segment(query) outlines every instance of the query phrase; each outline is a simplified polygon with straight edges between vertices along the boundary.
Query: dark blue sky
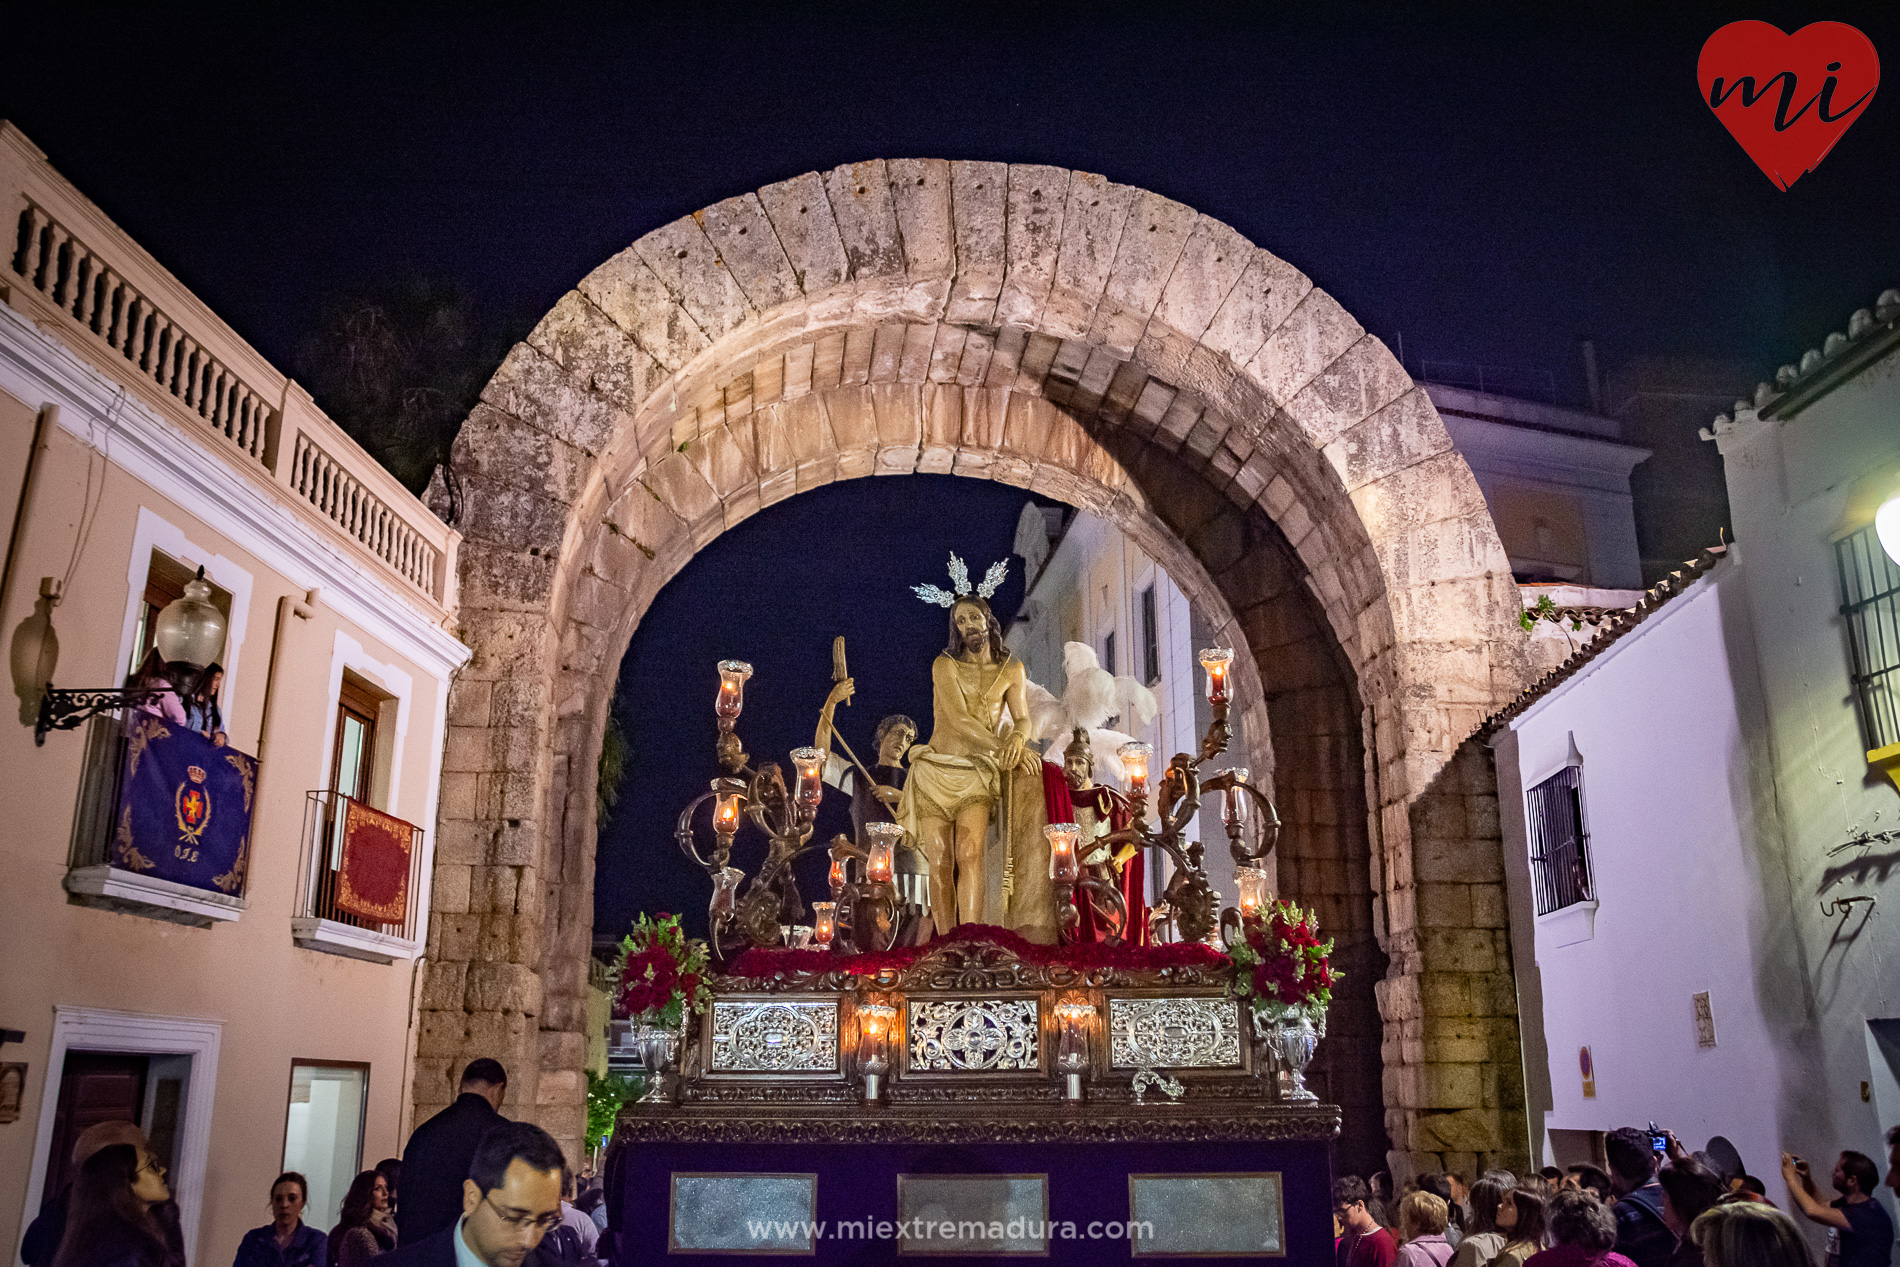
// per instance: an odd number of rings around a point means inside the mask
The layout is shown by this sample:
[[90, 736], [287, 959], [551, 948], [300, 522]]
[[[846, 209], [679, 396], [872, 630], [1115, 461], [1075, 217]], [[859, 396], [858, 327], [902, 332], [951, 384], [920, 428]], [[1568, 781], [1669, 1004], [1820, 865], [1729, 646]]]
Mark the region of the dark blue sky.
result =
[[[955, 476], [872, 477], [826, 486], [772, 506], [712, 542], [657, 598], [630, 643], [615, 706], [631, 744], [620, 803], [599, 837], [596, 880], [596, 927], [601, 933], [623, 931], [640, 909], [686, 913], [689, 927], [703, 935], [709, 884], [701, 871], [678, 851], [671, 837], [678, 813], [718, 772], [713, 757], [718, 659], [743, 659], [755, 666], [738, 731], [754, 761], [775, 760], [790, 775], [789, 749], [811, 743], [820, 707], [831, 685], [833, 636], [843, 634], [858, 695], [838, 713], [838, 726], [861, 759], [874, 761], [870, 737], [878, 719], [892, 712], [907, 713], [929, 734], [932, 660], [948, 641], [948, 613], [915, 597], [908, 587], [926, 581], [948, 589], [947, 554], [955, 549], [978, 581], [991, 562], [1007, 557], [1027, 492], [1006, 485]], [[847, 800], [828, 788], [816, 839], [850, 831]], [[1020, 605], [1024, 588], [1019, 559], [993, 603], [1005, 621]], [[735, 849], [735, 864], [753, 874], [762, 855], [761, 838], [748, 831]], [[806, 899], [822, 897], [826, 863], [814, 854], [800, 879]]]
[[1424, 357], [1548, 372], [1564, 397], [1581, 398], [1576, 337], [1596, 336], [1608, 367], [1641, 352], [1738, 356], [1764, 370], [1797, 356], [1900, 277], [1891, 192], [1900, 163], [1900, 88], [1882, 90], [1820, 168], [1783, 194], [1762, 175], [1699, 99], [1694, 65], [1706, 35], [1740, 16], [1796, 27], [1821, 18], [1856, 22], [1890, 60], [1900, 56], [1900, 6], [1867, 3], [1633, 6], [1065, 5], [962, 3], [951, 5], [438, 7], [343, 20], [332, 13], [44, 5], [8, 15], [12, 58], [0, 103], [66, 174], [273, 360], [286, 367], [329, 294], [412, 270], [457, 278], [521, 329], [588, 271], [644, 232], [720, 199], [801, 172], [870, 157], [919, 155], [1044, 162], [1102, 172], [1218, 216], [1305, 270], [1414, 365]]
[[[946, 5], [445, 6], [352, 17], [302, 11], [41, 5], [6, 16], [10, 56], [0, 104], [57, 166], [270, 359], [288, 369], [332, 296], [412, 274], [462, 282], [500, 330], [517, 337], [587, 272], [648, 230], [730, 195], [847, 160], [916, 155], [1050, 163], [1105, 173], [1217, 216], [1303, 269], [1407, 359], [1513, 367], [1582, 402], [1577, 338], [1594, 337], [1607, 370], [1658, 353], [1740, 362], [1735, 392], [1798, 356], [1900, 279], [1900, 221], [1894, 214], [1900, 87], [1886, 86], [1817, 171], [1780, 193], [1701, 103], [1694, 75], [1700, 45], [1721, 24], [1748, 16], [1792, 30], [1821, 18], [1856, 23], [1891, 62], [1900, 57], [1900, 7], [1890, 3], [1409, 6], [969, 3]], [[602, 840], [601, 926], [621, 927], [635, 902], [703, 904], [680, 887], [666, 820], [709, 770], [711, 661], [735, 653], [759, 664], [745, 731], [755, 752], [778, 752], [809, 737], [835, 632], [848, 633], [866, 691], [848, 719], [855, 738], [888, 706], [918, 710], [942, 623], [903, 589], [938, 574], [949, 547], [987, 558], [1007, 545], [1021, 495], [983, 483], [888, 479], [835, 486], [775, 507], [713, 545], [659, 596], [625, 672], [640, 784]], [[1659, 496], [1713, 470], [1707, 447], [1688, 445], [1638, 474]]]

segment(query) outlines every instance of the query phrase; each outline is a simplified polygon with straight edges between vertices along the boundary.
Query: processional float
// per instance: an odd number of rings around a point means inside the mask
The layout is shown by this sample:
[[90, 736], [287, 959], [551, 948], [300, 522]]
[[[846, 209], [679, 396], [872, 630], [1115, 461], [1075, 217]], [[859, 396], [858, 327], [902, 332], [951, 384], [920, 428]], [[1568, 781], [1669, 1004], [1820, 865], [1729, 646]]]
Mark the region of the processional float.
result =
[[[1173, 868], [1148, 925], [1159, 944], [1139, 945], [1115, 888], [1081, 866], [1076, 824], [1047, 825], [1059, 944], [1033, 945], [1001, 928], [962, 925], [922, 945], [903, 945], [909, 910], [894, 887], [893, 858], [905, 831], [898, 823], [866, 824], [866, 842], [813, 840], [826, 754], [816, 747], [792, 750], [790, 782], [777, 762], [752, 762], [738, 735], [750, 665], [719, 663], [717, 775], [678, 819], [677, 844], [710, 878], [710, 1000], [676, 1032], [637, 1039], [652, 1090], [617, 1119], [618, 1195], [643, 1253], [790, 1253], [844, 1263], [864, 1247], [827, 1241], [809, 1226], [862, 1213], [896, 1230], [899, 1253], [1042, 1253], [1055, 1261], [1100, 1262], [1103, 1247], [1064, 1237], [1068, 1215], [1093, 1214], [1128, 1230], [1132, 1255], [1291, 1256], [1309, 1262], [1331, 1253], [1329, 1152], [1341, 1118], [1302, 1081], [1323, 1029], [1333, 975], [1308, 913], [1268, 899], [1265, 863], [1280, 834], [1273, 803], [1242, 768], [1201, 772], [1228, 749], [1232, 651], [1202, 651], [1211, 719], [1197, 754], [1175, 754], [1151, 787], [1148, 744], [1121, 747], [1128, 825], [1096, 840], [1167, 857]], [[1235, 904], [1223, 908], [1189, 830], [1207, 795], [1217, 795], [1238, 882]], [[792, 864], [828, 847], [830, 895], [804, 916]], [[778, 1239], [742, 1227], [727, 1215], [763, 1204], [797, 1215]], [[976, 1238], [915, 1240], [920, 1210], [952, 1213]], [[1082, 937], [1082, 904], [1094, 906], [1099, 939]], [[694, 828], [706, 803], [712, 803], [710, 844]], [[737, 859], [758, 858], [749, 877]]]

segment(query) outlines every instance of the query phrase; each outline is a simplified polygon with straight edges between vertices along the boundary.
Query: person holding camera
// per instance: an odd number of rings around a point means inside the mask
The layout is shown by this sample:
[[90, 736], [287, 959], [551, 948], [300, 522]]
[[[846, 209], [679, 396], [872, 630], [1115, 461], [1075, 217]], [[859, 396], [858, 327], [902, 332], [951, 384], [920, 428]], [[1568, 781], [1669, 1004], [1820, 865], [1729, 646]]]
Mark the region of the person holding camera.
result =
[[1656, 1178], [1657, 1158], [1667, 1145], [1666, 1132], [1626, 1127], [1609, 1133], [1605, 1141], [1605, 1152], [1616, 1201], [1612, 1208], [1617, 1230], [1616, 1250], [1640, 1267], [1665, 1267], [1675, 1250], [1677, 1238], [1664, 1219], [1665, 1192]]
[[1807, 1161], [1786, 1153], [1782, 1157], [1782, 1173], [1794, 1203], [1807, 1219], [1828, 1228], [1826, 1267], [1890, 1267], [1895, 1230], [1891, 1217], [1871, 1193], [1879, 1182], [1878, 1169], [1868, 1156], [1851, 1150], [1841, 1153], [1831, 1176], [1832, 1186], [1843, 1195], [1824, 1205], [1814, 1187]]

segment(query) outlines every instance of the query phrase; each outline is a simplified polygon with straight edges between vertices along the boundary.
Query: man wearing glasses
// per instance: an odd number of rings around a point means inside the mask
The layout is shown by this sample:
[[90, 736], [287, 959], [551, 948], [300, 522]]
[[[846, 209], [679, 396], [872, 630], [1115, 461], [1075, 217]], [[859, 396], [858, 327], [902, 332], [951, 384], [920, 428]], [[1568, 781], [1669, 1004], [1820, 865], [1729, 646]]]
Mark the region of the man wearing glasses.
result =
[[562, 1222], [561, 1197], [564, 1156], [557, 1143], [542, 1128], [526, 1122], [506, 1122], [490, 1130], [477, 1146], [463, 1189], [462, 1217], [451, 1227], [412, 1244], [402, 1245], [379, 1261], [378, 1267], [521, 1267], [533, 1259], [538, 1267], [547, 1257], [538, 1251], [545, 1236]]

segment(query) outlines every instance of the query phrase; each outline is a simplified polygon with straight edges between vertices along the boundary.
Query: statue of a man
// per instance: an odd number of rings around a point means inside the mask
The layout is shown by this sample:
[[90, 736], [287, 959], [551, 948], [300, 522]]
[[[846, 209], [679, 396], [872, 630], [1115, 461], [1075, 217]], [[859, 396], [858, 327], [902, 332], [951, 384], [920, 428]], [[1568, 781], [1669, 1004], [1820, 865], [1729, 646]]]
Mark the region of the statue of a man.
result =
[[[928, 742], [911, 749], [911, 774], [903, 789], [898, 818], [918, 842], [930, 866], [933, 921], [940, 934], [961, 923], [1004, 924], [1033, 942], [1054, 943], [1055, 923], [1043, 818], [1039, 755], [1027, 743], [1031, 731], [1023, 665], [1004, 646], [1001, 627], [983, 596], [956, 594], [950, 604], [949, 644], [933, 661], [933, 729]], [[1007, 859], [1005, 910], [988, 910], [986, 841], [995, 822]]]

